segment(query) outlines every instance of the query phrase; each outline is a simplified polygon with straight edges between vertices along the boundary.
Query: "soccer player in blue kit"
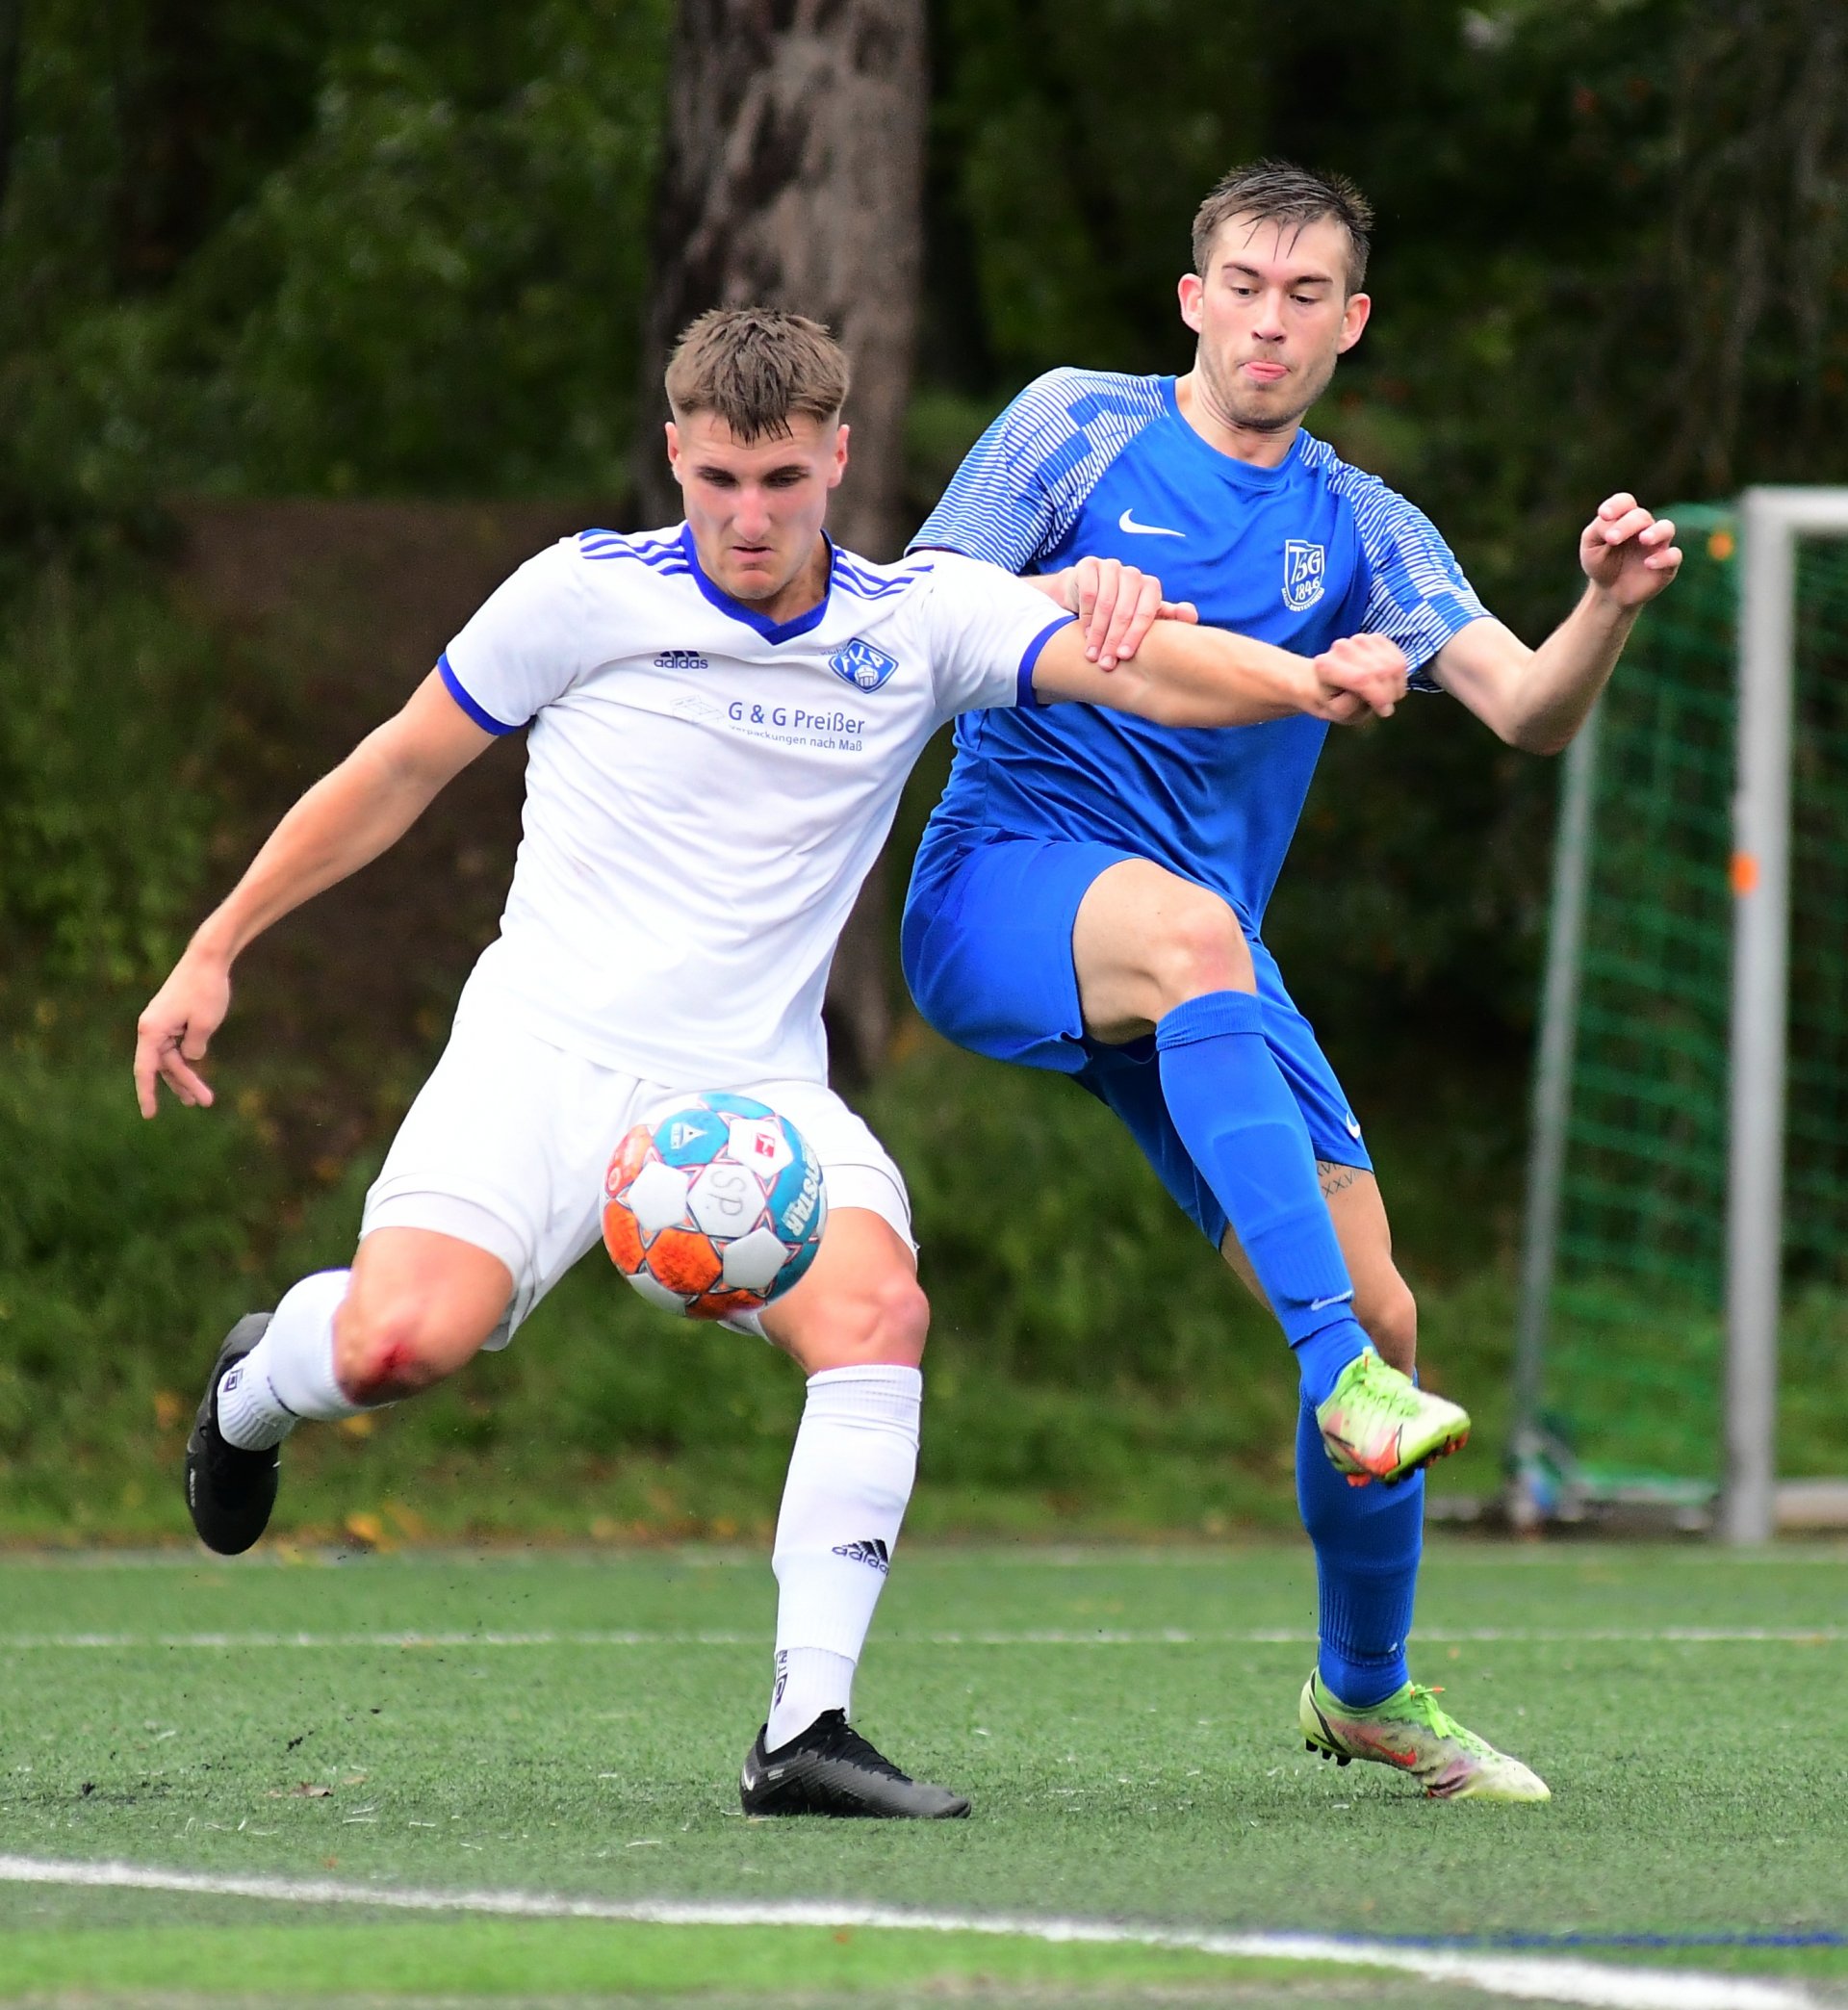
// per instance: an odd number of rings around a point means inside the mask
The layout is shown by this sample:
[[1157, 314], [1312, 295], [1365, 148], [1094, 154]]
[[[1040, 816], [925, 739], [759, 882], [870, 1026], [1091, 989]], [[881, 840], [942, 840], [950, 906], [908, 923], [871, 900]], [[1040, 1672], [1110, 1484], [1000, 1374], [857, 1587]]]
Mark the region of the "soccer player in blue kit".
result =
[[[1325, 729], [1304, 716], [1230, 729], [1175, 729], [1088, 707], [967, 713], [957, 724], [953, 772], [919, 850], [902, 931], [906, 976], [927, 1020], [976, 1052], [1071, 1074], [1119, 1115], [1175, 1198], [1279, 1320], [1301, 1371], [1296, 1485], [1320, 1577], [1319, 1654], [1298, 1706], [1310, 1749], [1395, 1765], [1436, 1797], [1532, 1802], [1550, 1797], [1537, 1774], [1455, 1722], [1410, 1675], [1406, 1651], [1422, 1541], [1424, 1465], [1464, 1442], [1468, 1415], [1415, 1384], [1416, 1302], [1393, 1263], [1389, 1225], [1358, 1121], [1261, 938], [1263, 915], [1304, 800]], [[1176, 379], [1060, 369], [1029, 385], [974, 447], [911, 548], [954, 550], [1090, 596], [1089, 651], [1106, 667], [1133, 651], [1168, 593], [1174, 612], [1308, 654], [1351, 631], [1381, 633], [1402, 648], [1419, 687], [1453, 694], [1510, 745], [1550, 754], [1568, 744], [1610, 673], [1637, 614], [1676, 575], [1673, 528], [1621, 494], [1604, 502], [1579, 541], [1584, 595], [1537, 651], [1489, 616], [1429, 520], [1378, 479], [1345, 463], [1300, 424], [1364, 329], [1370, 209], [1351, 184], [1264, 161], [1227, 175], [1199, 209], [1180, 313], [1198, 337], [1194, 371]]]

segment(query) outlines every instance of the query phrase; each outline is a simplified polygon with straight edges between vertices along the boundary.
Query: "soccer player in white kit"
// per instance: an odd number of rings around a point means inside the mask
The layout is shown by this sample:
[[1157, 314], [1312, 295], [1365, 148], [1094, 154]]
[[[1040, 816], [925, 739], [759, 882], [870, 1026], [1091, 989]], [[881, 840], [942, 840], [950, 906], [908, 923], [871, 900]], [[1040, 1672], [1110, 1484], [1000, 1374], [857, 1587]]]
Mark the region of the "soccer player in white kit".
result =
[[[1303, 710], [1340, 722], [1390, 709], [1404, 687], [1404, 658], [1378, 636], [1340, 642], [1315, 661], [1225, 633], [1166, 620], [1120, 668], [1099, 666], [1132, 610], [1083, 626], [1001, 570], [943, 553], [878, 566], [838, 550], [823, 532], [827, 499], [847, 466], [846, 361], [821, 327], [789, 315], [742, 308], [706, 314], [688, 330], [669, 366], [667, 447], [687, 521], [650, 535], [586, 531], [533, 557], [487, 600], [403, 708], [298, 801], [192, 942], [139, 1021], [135, 1077], [143, 1115], [154, 1116], [160, 1079], [187, 1105], [214, 1100], [197, 1065], [228, 1009], [233, 960], [265, 927], [396, 842], [448, 780], [500, 737], [528, 728], [524, 835], [500, 930], [465, 985], [447, 1049], [401, 1126], [366, 1203], [352, 1268], [312, 1275], [233, 1328], [215, 1361], [187, 1452], [187, 1500], [203, 1541], [232, 1555], [261, 1536], [276, 1498], [280, 1442], [300, 1419], [339, 1419], [414, 1394], [506, 1341], [566, 1270], [599, 1242], [603, 1168], [627, 1129], [673, 1095], [719, 1089], [751, 1094], [794, 1120], [820, 1156], [831, 1213], [808, 1276], [760, 1315], [760, 1330], [804, 1369], [808, 1384], [775, 1537], [779, 1603], [772, 1706], [740, 1780], [748, 1813], [937, 1817], [967, 1814], [964, 1797], [910, 1779], [850, 1728], [851, 1684], [913, 1482], [927, 1319], [903, 1177], [871, 1131], [827, 1086], [821, 1002], [834, 944], [917, 753], [944, 720], [969, 709], [1081, 699], [1180, 724], [1234, 724]], [[1072, 603], [1088, 606], [1095, 574], [1071, 580]]]

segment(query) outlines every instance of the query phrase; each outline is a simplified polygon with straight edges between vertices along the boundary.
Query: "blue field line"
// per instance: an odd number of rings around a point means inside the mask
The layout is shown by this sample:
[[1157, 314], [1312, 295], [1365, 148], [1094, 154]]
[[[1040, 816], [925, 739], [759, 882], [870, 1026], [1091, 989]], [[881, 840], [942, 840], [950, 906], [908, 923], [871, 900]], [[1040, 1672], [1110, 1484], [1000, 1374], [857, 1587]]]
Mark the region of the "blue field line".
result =
[[1477, 1935], [1468, 1934], [1401, 1935], [1386, 1934], [1333, 1936], [1357, 1943], [1384, 1943], [1404, 1947], [1472, 1951], [1634, 1949], [1644, 1951], [1707, 1950], [1712, 1949], [1769, 1950], [1848, 1949], [1848, 1931], [1820, 1929], [1801, 1932], [1766, 1932], [1751, 1931], [1681, 1934], [1669, 1933], [1506, 1932]]

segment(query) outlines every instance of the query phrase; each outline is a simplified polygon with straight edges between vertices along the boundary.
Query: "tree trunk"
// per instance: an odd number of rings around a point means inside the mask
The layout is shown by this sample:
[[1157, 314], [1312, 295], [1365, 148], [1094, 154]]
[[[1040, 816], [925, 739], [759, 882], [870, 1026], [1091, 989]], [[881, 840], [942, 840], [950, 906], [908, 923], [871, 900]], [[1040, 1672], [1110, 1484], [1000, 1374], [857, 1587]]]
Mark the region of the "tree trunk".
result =
[[[920, 283], [923, 150], [927, 94], [923, 0], [680, 0], [656, 224], [655, 269], [647, 326], [635, 487], [638, 521], [650, 527], [675, 522], [682, 512], [661, 449], [661, 372], [675, 337], [698, 313], [716, 305], [764, 304], [805, 314], [826, 323], [846, 349], [853, 369], [851, 470], [832, 507], [831, 530], [842, 545], [878, 560], [897, 555], [905, 413]], [[870, 876], [841, 940], [829, 988], [827, 1016], [836, 1080], [864, 1083], [882, 1062], [890, 1030], [884, 863]]]

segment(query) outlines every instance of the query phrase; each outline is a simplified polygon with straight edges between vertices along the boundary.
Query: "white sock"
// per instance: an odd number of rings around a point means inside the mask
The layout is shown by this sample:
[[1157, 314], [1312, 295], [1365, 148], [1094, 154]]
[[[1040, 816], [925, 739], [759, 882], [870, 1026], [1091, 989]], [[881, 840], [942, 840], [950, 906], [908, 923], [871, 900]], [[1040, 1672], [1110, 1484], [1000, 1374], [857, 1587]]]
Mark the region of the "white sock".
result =
[[765, 1733], [766, 1748], [774, 1750], [808, 1728], [822, 1712], [850, 1709], [852, 1677], [885, 1582], [914, 1479], [922, 1379], [918, 1369], [883, 1364], [823, 1371], [811, 1377], [782, 1503], [773, 1559], [780, 1589], [777, 1636], [777, 1678]]
[[340, 1388], [334, 1370], [334, 1316], [347, 1293], [349, 1271], [321, 1272], [299, 1281], [284, 1294], [265, 1333], [251, 1352], [220, 1380], [218, 1391], [218, 1427], [229, 1443], [248, 1451], [275, 1446], [303, 1418], [333, 1420], [358, 1414], [364, 1405], [353, 1404]]
[[765, 1730], [765, 1750], [774, 1751], [834, 1709], [849, 1714], [856, 1664], [854, 1659], [824, 1649], [802, 1647], [777, 1650], [772, 1702]]

